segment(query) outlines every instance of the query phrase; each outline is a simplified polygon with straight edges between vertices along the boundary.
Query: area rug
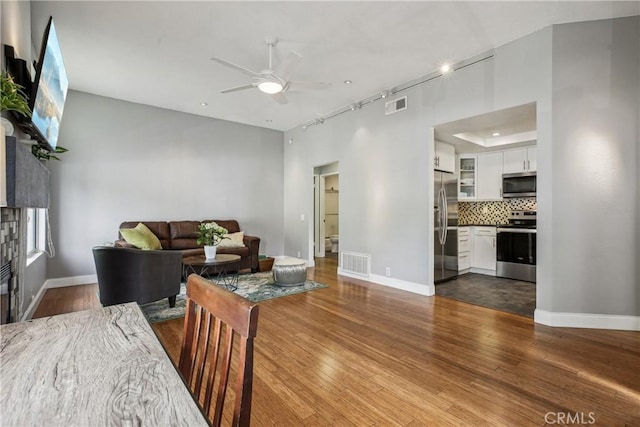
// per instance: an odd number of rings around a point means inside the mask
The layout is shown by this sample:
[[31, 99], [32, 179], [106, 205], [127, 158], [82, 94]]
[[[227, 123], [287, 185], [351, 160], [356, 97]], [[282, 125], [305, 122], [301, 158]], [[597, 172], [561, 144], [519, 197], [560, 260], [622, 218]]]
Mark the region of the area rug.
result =
[[[328, 285], [308, 280], [303, 285], [288, 287], [275, 286], [271, 272], [263, 272], [252, 274], [241, 274], [238, 278], [238, 288], [233, 292], [255, 302], [259, 302], [265, 300], [286, 296], [328, 287]], [[176, 304], [174, 308], [170, 308], [166, 298], [149, 304], [141, 305], [141, 309], [150, 323], [154, 323], [175, 318], [183, 317], [186, 303], [186, 284], [182, 282], [180, 294], [176, 298]]]

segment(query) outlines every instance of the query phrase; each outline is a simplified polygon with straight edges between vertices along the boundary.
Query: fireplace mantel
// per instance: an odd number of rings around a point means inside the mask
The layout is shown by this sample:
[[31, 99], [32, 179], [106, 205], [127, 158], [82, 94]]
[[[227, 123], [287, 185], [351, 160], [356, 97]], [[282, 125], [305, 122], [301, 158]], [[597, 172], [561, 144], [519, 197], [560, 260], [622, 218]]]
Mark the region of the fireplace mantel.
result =
[[3, 200], [2, 206], [10, 207], [31, 208], [49, 208], [49, 189], [50, 175], [49, 171], [31, 152], [28, 146], [17, 141], [15, 137], [6, 136], [6, 148], [6, 201]]

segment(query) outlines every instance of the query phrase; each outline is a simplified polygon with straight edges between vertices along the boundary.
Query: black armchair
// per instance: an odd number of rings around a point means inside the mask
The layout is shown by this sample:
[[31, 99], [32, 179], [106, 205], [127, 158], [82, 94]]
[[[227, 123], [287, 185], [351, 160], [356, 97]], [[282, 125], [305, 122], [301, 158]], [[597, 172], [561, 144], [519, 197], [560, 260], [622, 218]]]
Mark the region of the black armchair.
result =
[[105, 306], [130, 302], [135, 302], [143, 304], [159, 300], [166, 297], [169, 299], [170, 308], [175, 306], [176, 295], [180, 292], [182, 255], [180, 251], [145, 250], [111, 247], [93, 247], [93, 253], [98, 280], [100, 303]]

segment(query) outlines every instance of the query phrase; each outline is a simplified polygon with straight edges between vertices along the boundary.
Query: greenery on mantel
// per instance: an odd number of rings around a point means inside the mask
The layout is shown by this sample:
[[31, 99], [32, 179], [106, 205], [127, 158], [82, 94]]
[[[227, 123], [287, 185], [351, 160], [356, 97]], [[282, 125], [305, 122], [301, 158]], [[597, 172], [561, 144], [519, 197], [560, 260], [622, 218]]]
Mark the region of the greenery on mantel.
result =
[[20, 85], [14, 82], [12, 77], [5, 71], [0, 72], [0, 112], [9, 111], [14, 111], [26, 117], [31, 117], [31, 111], [28, 104], [26, 96], [23, 91], [24, 88]]
[[34, 156], [40, 160], [50, 160], [52, 159], [59, 160], [61, 159], [54, 154], [60, 154], [64, 153], [68, 151], [65, 147], [57, 146], [53, 152], [51, 152], [36, 144], [32, 146], [31, 151]]
[[[32, 117], [32, 112], [28, 104], [27, 98], [23, 91], [23, 87], [15, 82], [11, 76], [3, 69], [0, 73], [0, 112], [13, 111], [26, 117]], [[69, 150], [58, 145], [52, 153], [36, 143], [31, 149], [32, 154], [39, 160], [52, 160], [50, 159], [61, 160], [56, 154], [62, 154]]]

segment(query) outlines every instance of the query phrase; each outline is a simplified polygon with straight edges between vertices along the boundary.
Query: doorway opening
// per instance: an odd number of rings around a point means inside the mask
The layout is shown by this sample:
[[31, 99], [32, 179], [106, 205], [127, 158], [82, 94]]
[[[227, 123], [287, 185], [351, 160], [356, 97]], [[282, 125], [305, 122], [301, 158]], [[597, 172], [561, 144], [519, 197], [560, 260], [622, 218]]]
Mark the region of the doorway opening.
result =
[[[536, 306], [536, 271], [537, 267], [536, 222], [537, 200], [535, 189], [537, 170], [537, 103], [529, 103], [437, 125], [434, 129], [434, 169], [446, 172], [457, 181], [451, 192], [455, 201], [455, 219], [443, 219], [440, 206], [435, 202], [434, 227], [436, 238], [445, 225], [457, 229], [457, 238], [445, 241], [452, 248], [449, 260], [452, 280], [440, 283], [435, 288], [434, 294], [486, 307], [532, 317]], [[505, 177], [520, 182], [533, 182], [534, 191], [505, 191]], [[446, 269], [447, 256], [437, 256], [438, 242], [434, 237], [434, 281], [437, 277], [443, 258]], [[437, 203], [437, 188], [433, 195]]]
[[332, 163], [320, 166], [314, 168], [314, 227], [313, 252], [315, 257], [327, 257], [338, 258], [340, 245], [339, 238], [339, 168], [338, 161]]

